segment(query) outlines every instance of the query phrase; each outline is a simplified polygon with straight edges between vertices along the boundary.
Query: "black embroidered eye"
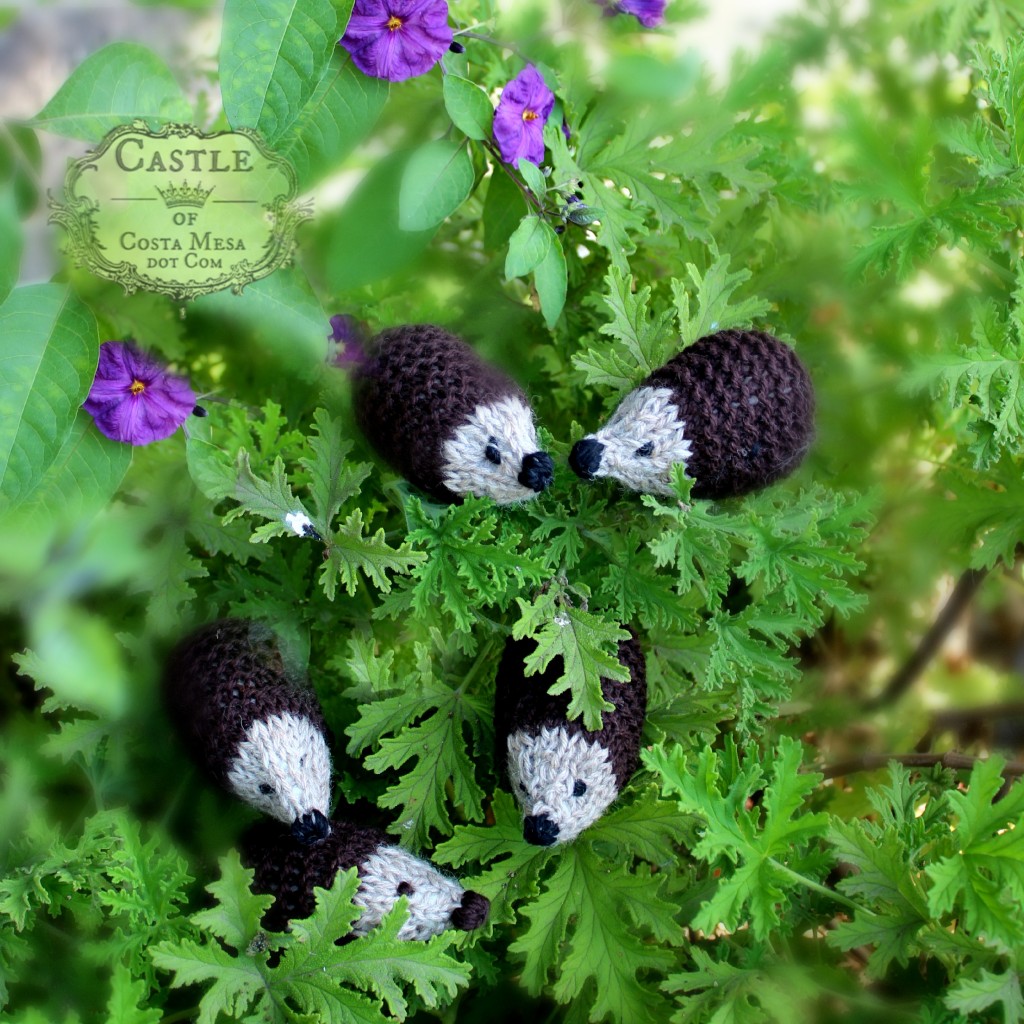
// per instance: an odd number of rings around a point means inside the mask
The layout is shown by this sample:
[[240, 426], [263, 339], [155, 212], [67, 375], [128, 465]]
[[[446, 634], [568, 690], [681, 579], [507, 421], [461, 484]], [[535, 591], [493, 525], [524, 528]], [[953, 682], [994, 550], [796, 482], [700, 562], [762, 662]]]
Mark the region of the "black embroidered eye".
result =
[[272, 786], [266, 783], [264, 783], [259, 786], [259, 793], [266, 795], [272, 794], [274, 790]]
[[648, 457], [653, 453], [654, 447], [653, 442], [649, 441], [635, 450], [635, 455], [643, 457]]
[[493, 437], [488, 438], [489, 443], [485, 449], [484, 454], [486, 459], [495, 465], [501, 465], [501, 455], [497, 447], [497, 438]]
[[407, 881], [403, 881], [398, 884], [396, 891], [397, 895], [401, 896], [406, 895], [406, 896], [411, 895], [415, 892], [414, 887]]
[[523, 794], [527, 794], [527, 788], [524, 783], [520, 782], [518, 785], [518, 787]]
[[573, 792], [573, 797], [581, 797], [587, 792], [587, 784], [582, 780], [576, 780], [574, 785]]

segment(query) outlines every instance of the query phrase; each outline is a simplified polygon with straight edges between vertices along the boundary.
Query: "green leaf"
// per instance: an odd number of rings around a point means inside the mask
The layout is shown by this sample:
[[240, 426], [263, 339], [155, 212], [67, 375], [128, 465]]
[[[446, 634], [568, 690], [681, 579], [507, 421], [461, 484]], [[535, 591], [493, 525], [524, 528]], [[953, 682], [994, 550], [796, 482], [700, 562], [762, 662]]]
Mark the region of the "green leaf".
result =
[[546, 178], [537, 165], [527, 160], [520, 160], [518, 168], [520, 174], [530, 190], [538, 199], [543, 198], [547, 191], [548, 187]]
[[342, 438], [341, 424], [321, 408], [315, 411], [313, 425], [314, 435], [308, 440], [313, 457], [299, 459], [310, 476], [310, 491], [314, 512], [313, 521], [323, 535], [330, 534], [334, 519], [343, 505], [358, 493], [361, 486], [372, 470], [368, 463], [347, 463], [346, 458], [352, 448], [352, 442]]
[[524, 276], [544, 261], [551, 248], [557, 241], [557, 237], [552, 229], [542, 217], [532, 214], [523, 218], [509, 240], [509, 245], [505, 265], [505, 275], [507, 279]]
[[274, 460], [270, 481], [266, 481], [254, 475], [250, 463], [250, 454], [246, 449], [240, 449], [236, 464], [237, 472], [234, 495], [240, 505], [228, 513], [224, 520], [229, 522], [243, 514], [254, 514], [270, 521], [253, 532], [252, 540], [260, 544], [276, 536], [294, 535], [295, 531], [285, 517], [293, 515], [309, 516], [303, 505], [295, 496], [286, 475], [283, 461], [279, 457]]
[[415, 549], [422, 549], [427, 557], [413, 572], [414, 582], [411, 589], [412, 606], [418, 615], [425, 616], [438, 606], [451, 615], [458, 630], [468, 632], [476, 622], [480, 611], [489, 604], [505, 608], [522, 587], [543, 579], [543, 565], [519, 549], [523, 538], [504, 518], [499, 528], [495, 505], [486, 499], [467, 499], [460, 505], [450, 506], [435, 516], [428, 514], [419, 499], [409, 498], [405, 510], [411, 528], [406, 542]]
[[116, 492], [132, 462], [132, 445], [111, 440], [100, 433], [91, 416], [80, 410], [69, 434], [37, 486], [30, 493], [20, 509], [41, 516], [53, 516], [66, 523], [85, 523], [104, 508]]
[[373, 743], [378, 749], [365, 760], [366, 767], [379, 774], [389, 769], [404, 770], [401, 780], [391, 785], [378, 802], [381, 806], [401, 809], [392, 829], [404, 842], [418, 847], [428, 842], [431, 827], [448, 836], [453, 827], [446, 805], [448, 799], [447, 788], [451, 785], [451, 799], [469, 820], [480, 820], [484, 794], [475, 779], [474, 762], [466, 737], [467, 727], [474, 735], [481, 736], [482, 722], [489, 712], [486, 701], [428, 677], [414, 695], [409, 693], [359, 706], [360, 720], [349, 728], [351, 754]]
[[323, 219], [321, 227], [324, 238], [322, 245], [314, 248], [314, 256], [322, 248], [322, 275], [332, 289], [341, 292], [383, 279], [407, 267], [426, 247], [436, 230], [436, 225], [415, 233], [399, 227], [399, 210], [394, 198], [402, 186], [412, 155], [407, 151], [396, 151], [375, 162], [339, 212]]
[[1021, 1020], [1024, 1015], [1024, 997], [1021, 992], [1019, 974], [1010, 968], [998, 975], [983, 969], [974, 977], [961, 977], [949, 990], [944, 999], [945, 1006], [966, 1014], [978, 1013], [997, 1003], [1003, 1003], [1003, 1020], [1008, 1023]]
[[208, 931], [239, 951], [246, 949], [261, 929], [261, 918], [273, 903], [273, 897], [268, 895], [256, 895], [251, 892], [255, 872], [242, 866], [238, 852], [232, 851], [219, 860], [221, 876], [219, 880], [206, 885], [206, 891], [217, 900], [216, 906], [199, 912], [192, 917], [193, 923], [202, 929]]
[[21, 499], [37, 486], [69, 435], [79, 406], [85, 400], [93, 379], [98, 356], [98, 331], [93, 314], [63, 286], [44, 284], [14, 290], [0, 308], [0, 335], [3, 339], [4, 355], [0, 369], [0, 503], [10, 503]]
[[509, 948], [512, 953], [525, 957], [522, 979], [531, 993], [540, 993], [553, 969], [558, 973], [551, 991], [561, 1003], [572, 1004], [584, 998], [590, 1005], [590, 983], [594, 994], [589, 1016], [598, 1021], [609, 1015], [616, 1021], [653, 1022], [664, 1020], [664, 1005], [638, 975], [642, 972], [666, 970], [675, 961], [670, 952], [642, 941], [634, 924], [633, 898], [651, 883], [649, 876], [632, 874], [622, 866], [611, 867], [600, 859], [587, 843], [576, 843], [561, 852], [554, 874], [547, 881], [541, 896], [523, 909], [530, 924]]
[[308, 189], [341, 165], [344, 160], [371, 132], [388, 100], [389, 84], [386, 80], [365, 75], [356, 68], [351, 59], [338, 48], [313, 94], [300, 111], [296, 119], [273, 145], [278, 153], [290, 162], [296, 171], [300, 190]]
[[[618, 661], [618, 643], [629, 638], [629, 634], [619, 626], [583, 609], [558, 607], [554, 603], [546, 604], [543, 599], [532, 606], [521, 598], [516, 598], [522, 614], [512, 631], [517, 640], [530, 635], [537, 639], [537, 647], [525, 661], [525, 673], [530, 676], [544, 671], [555, 657], [561, 658], [562, 670], [557, 682], [548, 690], [554, 695], [570, 690], [571, 697], [567, 711], [568, 719], [583, 717], [584, 726], [590, 730], [600, 729], [602, 712], [613, 710], [613, 706], [603, 698], [601, 678], [623, 681], [629, 680], [629, 671]], [[540, 608], [546, 609], [538, 618], [545, 623], [538, 631], [536, 627]]]
[[457, 209], [472, 191], [475, 177], [472, 160], [464, 142], [438, 140], [429, 143], [414, 152], [404, 170], [399, 191], [399, 226], [402, 230], [416, 232], [434, 228]]
[[272, 145], [293, 125], [320, 82], [338, 39], [336, 10], [330, 0], [227, 0], [224, 10], [220, 62], [220, 81], [225, 114], [231, 126], [256, 128]]
[[496, 252], [505, 246], [526, 212], [525, 199], [510, 176], [499, 169], [495, 169], [489, 178], [482, 216], [483, 221], [485, 246], [487, 250]]
[[481, 140], [490, 138], [493, 118], [493, 109], [487, 95], [473, 83], [457, 75], [449, 73], [443, 78], [443, 93], [446, 109], [456, 127], [472, 139]]
[[753, 275], [746, 268], [733, 272], [729, 272], [730, 256], [717, 256], [703, 275], [691, 262], [685, 266], [695, 293], [692, 299], [690, 292], [682, 282], [673, 280], [672, 287], [678, 316], [680, 333], [684, 348], [711, 333], [736, 327], [746, 327], [767, 313], [770, 307], [766, 301], [752, 297], [734, 303], [732, 294]]
[[141, 1008], [140, 1003], [149, 998], [149, 988], [143, 980], [133, 980], [130, 971], [122, 963], [116, 963], [113, 970], [111, 994], [107, 1007], [108, 1024], [158, 1024], [163, 1016], [162, 1011], [154, 1008]]
[[585, 374], [585, 383], [620, 391], [631, 389], [665, 362], [680, 347], [672, 329], [672, 316], [667, 310], [651, 316], [651, 286], [644, 286], [633, 293], [633, 275], [625, 275], [614, 266], [609, 268], [605, 278], [607, 292], [599, 300], [613, 316], [611, 322], [601, 326], [600, 333], [614, 338], [612, 346], [604, 344], [573, 356], [573, 365]]
[[320, 374], [326, 351], [329, 319], [303, 271], [297, 266], [283, 268], [245, 287], [240, 295], [224, 291], [200, 297], [191, 304], [195, 312], [210, 314], [245, 327], [248, 333], [247, 343], [264, 347], [278, 359], [307, 379], [312, 379]]
[[956, 852], [928, 865], [925, 871], [933, 884], [928, 894], [928, 906], [933, 916], [938, 917], [962, 907], [958, 915], [967, 931], [1006, 951], [1014, 949], [1024, 938], [1024, 927], [1016, 910], [1024, 900], [1024, 785], [1017, 781], [1003, 800], [992, 802], [1002, 786], [1003, 758], [994, 756], [973, 766], [966, 793], [951, 791], [945, 797], [959, 820], [953, 835]]
[[337, 529], [324, 536], [327, 547], [327, 556], [318, 578], [329, 600], [334, 600], [337, 583], [339, 579], [349, 595], [355, 594], [358, 584], [357, 573], [361, 573], [376, 587], [384, 593], [391, 593], [392, 583], [387, 573], [407, 574], [414, 567], [424, 561], [422, 553], [410, 550], [407, 543], [396, 549], [387, 545], [383, 526], [370, 536], [363, 533], [362, 509], [356, 508]]
[[534, 281], [540, 301], [541, 310], [547, 327], [553, 329], [561, 314], [565, 303], [567, 291], [567, 270], [565, 257], [559, 239], [555, 235], [553, 243], [542, 260], [534, 269]]
[[[703, 904], [692, 924], [710, 933], [722, 922], [731, 932], [749, 917], [755, 937], [765, 939], [783, 923], [781, 911], [789, 902], [794, 882], [817, 885], [813, 879], [804, 878], [785, 862], [800, 863], [801, 847], [825, 832], [827, 815], [802, 813], [802, 805], [822, 776], [799, 772], [803, 750], [799, 742], [783, 736], [765, 773], [757, 760], [740, 767], [735, 761], [735, 749], [730, 742], [724, 755], [704, 748], [692, 764], [679, 746], [669, 753], [659, 747], [641, 752], [644, 763], [660, 774], [665, 795], [675, 795], [682, 810], [700, 817], [707, 826], [691, 853], [710, 864], [725, 863], [714, 896]], [[761, 809], [746, 806], [751, 794], [763, 789]]]
[[5, 241], [0, 257], [0, 303], [4, 302], [18, 281], [23, 247], [23, 236], [17, 209], [16, 195], [13, 187], [0, 187], [0, 235]]
[[143, 118], [153, 127], [165, 122], [189, 122], [192, 114], [191, 108], [166, 65], [151, 51], [135, 43], [119, 42], [107, 46], [86, 58], [73, 72], [43, 109], [29, 124], [57, 134], [96, 143], [114, 127]]

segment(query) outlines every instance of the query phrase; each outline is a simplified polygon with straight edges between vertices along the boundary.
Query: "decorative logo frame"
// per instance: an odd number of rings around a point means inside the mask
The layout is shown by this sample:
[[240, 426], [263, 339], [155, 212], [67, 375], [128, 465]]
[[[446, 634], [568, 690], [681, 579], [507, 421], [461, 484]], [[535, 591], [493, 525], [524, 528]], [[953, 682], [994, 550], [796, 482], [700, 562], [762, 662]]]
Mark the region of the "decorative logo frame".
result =
[[67, 233], [66, 253], [76, 263], [100, 277], [119, 283], [128, 294], [143, 289], [183, 301], [230, 288], [236, 294], [294, 259], [296, 227], [312, 215], [309, 205], [296, 202], [299, 182], [289, 162], [271, 150], [255, 131], [243, 128], [207, 134], [190, 124], [170, 123], [154, 132], [141, 120], [115, 128], [87, 155], [71, 163], [65, 181], [63, 202], [50, 198], [51, 222], [60, 224]]

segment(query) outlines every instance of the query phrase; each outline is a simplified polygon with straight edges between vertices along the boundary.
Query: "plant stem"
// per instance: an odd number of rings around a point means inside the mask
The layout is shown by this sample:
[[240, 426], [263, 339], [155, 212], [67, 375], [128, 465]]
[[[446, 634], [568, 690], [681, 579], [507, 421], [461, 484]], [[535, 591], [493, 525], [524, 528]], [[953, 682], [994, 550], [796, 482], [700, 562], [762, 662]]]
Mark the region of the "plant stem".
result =
[[532, 63], [530, 58], [526, 55], [514, 45], [494, 38], [490, 36], [467, 30], [454, 32], [454, 37], [459, 37], [477, 40], [502, 49], [508, 50], [528, 63]]
[[952, 593], [933, 623], [909, 658], [892, 677], [880, 693], [866, 702], [866, 710], [875, 710], [893, 702], [910, 688], [933, 658], [988, 574], [989, 569], [974, 569], [968, 568], [958, 579]]
[[773, 858], [768, 858], [768, 863], [792, 880], [815, 892], [828, 898], [858, 913], [865, 914], [873, 917], [878, 915], [867, 907], [857, 904], [833, 890], [810, 879], [782, 864]]

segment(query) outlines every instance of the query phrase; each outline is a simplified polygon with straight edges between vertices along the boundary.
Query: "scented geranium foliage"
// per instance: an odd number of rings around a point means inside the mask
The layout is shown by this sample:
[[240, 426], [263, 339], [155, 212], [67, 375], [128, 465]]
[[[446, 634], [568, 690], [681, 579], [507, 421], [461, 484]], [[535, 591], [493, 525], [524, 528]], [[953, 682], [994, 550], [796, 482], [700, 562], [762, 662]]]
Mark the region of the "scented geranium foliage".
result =
[[[0, 644], [0, 1014], [14, 1022], [330, 1022], [449, 1019], [778, 1024], [848, 1021], [1008, 1024], [1024, 1016], [1024, 801], [1019, 680], [1021, 551], [1024, 544], [1024, 347], [1022, 17], [1012, 3], [808, 3], [789, 12], [745, 54], [729, 56], [729, 26], [684, 37], [703, 15], [690, 0], [562, 3], [417, 0], [198, 0], [176, 17], [222, 28], [215, 74], [201, 54], [169, 67], [143, 44], [114, 43], [87, 56], [43, 107], [0, 129]], [[188, 629], [219, 616], [248, 616], [276, 632], [285, 665], [317, 690], [333, 740], [335, 812], [382, 829], [492, 901], [485, 929], [400, 943], [401, 903], [372, 934], [349, 942], [358, 877], [341, 872], [307, 920], [273, 934], [237, 852], [251, 812], [206, 784], [174, 741], [158, 692], [165, 654]], [[247, 287], [182, 304], [106, 283], [56, 257], [50, 282], [22, 260], [25, 218], [43, 215], [40, 183], [60, 174], [69, 144], [87, 150], [115, 125], [135, 119], [254, 131], [291, 164], [312, 208], [291, 265]], [[793, 344], [816, 384], [816, 439], [798, 472], [741, 500], [698, 500], [681, 465], [667, 494], [643, 495], [576, 477], [566, 459], [654, 369], [705, 335], [750, 326]], [[377, 329], [415, 322], [442, 324], [512, 375], [528, 393], [555, 479], [534, 501], [502, 507], [480, 497], [438, 506], [383, 465], [355, 426], [349, 373]], [[523, 671], [550, 671], [576, 719], [594, 729], [608, 716], [600, 679], [623, 676], [616, 649], [630, 630], [645, 651], [649, 692], [640, 767], [605, 815], [570, 844], [530, 846], [493, 739], [496, 666], [509, 636], [536, 642]], [[715, 52], [693, 52], [686, 39], [723, 39]]]

